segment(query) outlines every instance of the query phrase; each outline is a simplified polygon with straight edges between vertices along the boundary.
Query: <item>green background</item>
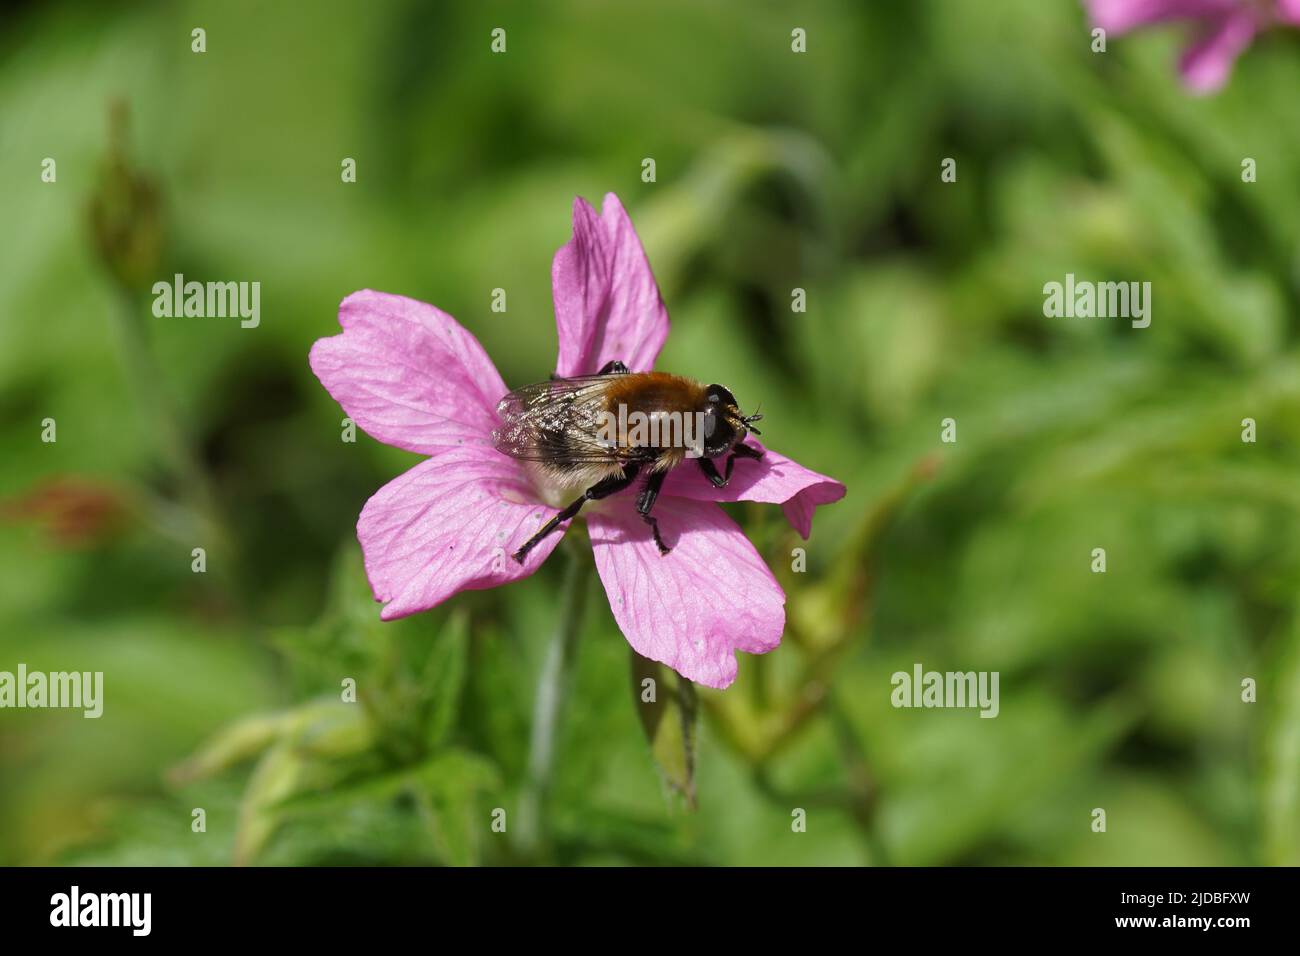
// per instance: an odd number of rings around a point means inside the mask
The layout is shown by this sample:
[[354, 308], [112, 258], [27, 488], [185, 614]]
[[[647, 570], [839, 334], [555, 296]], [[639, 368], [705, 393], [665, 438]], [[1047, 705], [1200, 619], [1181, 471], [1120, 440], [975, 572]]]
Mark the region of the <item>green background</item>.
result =
[[[1256, 42], [1221, 95], [1194, 99], [1177, 82], [1178, 28], [1118, 38], [1094, 55], [1084, 14], [1074, 2], [666, 2], [662, 3], [29, 3], [5, 15], [0, 53], [0, 669], [104, 670], [105, 714], [98, 722], [55, 710], [0, 711], [0, 863], [1294, 864], [1300, 861], [1300, 680], [1297, 306], [1300, 302], [1300, 38], [1279, 34]], [[340, 410], [307, 369], [310, 343], [335, 332], [338, 301], [368, 287], [437, 303], [479, 337], [511, 386], [542, 379], [554, 365], [549, 260], [569, 234], [572, 197], [618, 192], [641, 234], [674, 323], [659, 367], [729, 384], [747, 405], [763, 403], [765, 443], [847, 484], [847, 498], [818, 512], [803, 574], [789, 571], [795, 539], [774, 506], [729, 506], [786, 586], [790, 621], [784, 645], [765, 658], [744, 657], [732, 689], [700, 692], [694, 811], [669, 786], [642, 734], [624, 641], [593, 581], [546, 788], [528, 770], [533, 700], [561, 607], [563, 557], [509, 588], [460, 595], [433, 612], [381, 626], [360, 570], [354, 523], [367, 496], [419, 459], [369, 439], [340, 442]], [[172, 276], [262, 282], [262, 321], [153, 318], [147, 285]], [[1001, 714], [891, 708], [891, 673], [926, 669], [1000, 671]], [[1043, 285], [1066, 276], [1153, 283], [1153, 323], [1043, 317]], [[360, 703], [339, 701], [342, 677], [358, 681]], [[940, 183], [942, 158], [957, 159], [957, 183]], [[193, 547], [208, 548], [208, 572], [191, 572]], [[492, 28], [507, 29], [507, 53], [490, 52]], [[57, 159], [57, 183], [41, 183], [42, 158]], [[356, 158], [357, 183], [340, 182], [342, 158]], [[674, 777], [673, 739], [660, 737], [660, 756]], [[945, 417], [957, 419], [958, 442], [939, 442]], [[508, 313], [489, 311], [496, 287], [508, 290]], [[792, 28], [807, 30], [807, 53], [791, 53]], [[1094, 547], [1107, 549], [1107, 573], [1090, 572]], [[43, 418], [57, 420], [57, 444], [40, 441]], [[790, 311], [793, 288], [807, 289], [807, 313]], [[1242, 158], [1257, 160], [1258, 182], [1242, 183]], [[1258, 681], [1258, 703], [1242, 703], [1244, 677]], [[196, 26], [207, 29], [207, 53], [189, 49]], [[1245, 417], [1258, 421], [1258, 442], [1240, 440]]]

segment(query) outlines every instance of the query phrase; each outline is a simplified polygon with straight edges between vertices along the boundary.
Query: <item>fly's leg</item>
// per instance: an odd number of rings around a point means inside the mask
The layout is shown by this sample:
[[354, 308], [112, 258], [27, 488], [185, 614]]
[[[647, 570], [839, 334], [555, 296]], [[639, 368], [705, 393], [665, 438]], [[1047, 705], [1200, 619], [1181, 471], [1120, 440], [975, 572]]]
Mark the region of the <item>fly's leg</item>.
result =
[[761, 459], [764, 452], [742, 443], [736, 446], [728, 457], [725, 466], [724, 473], [720, 474], [712, 459], [704, 458], [696, 459], [702, 472], [715, 488], [723, 488], [729, 483], [736, 459], [741, 457], [755, 459]]
[[667, 555], [671, 550], [662, 540], [658, 526], [657, 519], [650, 514], [656, 501], [667, 474], [667, 471], [657, 471], [650, 475], [636, 500], [636, 510], [650, 527], [652, 531], [654, 541], [662, 555]]
[[715, 488], [724, 488], [729, 481], [734, 463], [734, 455], [728, 457], [725, 475], [719, 473], [712, 459], [702, 457], [697, 459], [699, 468]]
[[521, 546], [512, 556], [517, 563], [523, 564], [528, 552], [562, 523], [576, 516], [586, 501], [602, 499], [625, 489], [633, 482], [640, 468], [640, 463], [633, 463], [625, 466], [623, 473], [603, 479], [588, 489], [578, 498], [555, 515], [536, 533]]
[[[598, 374], [603, 375], [615, 374], [619, 375], [624, 374], [628, 374], [630, 370], [624, 363], [618, 360], [611, 360], [602, 367]], [[565, 380], [565, 376], [561, 376], [555, 373], [551, 373], [549, 377], [551, 381], [561, 381]]]

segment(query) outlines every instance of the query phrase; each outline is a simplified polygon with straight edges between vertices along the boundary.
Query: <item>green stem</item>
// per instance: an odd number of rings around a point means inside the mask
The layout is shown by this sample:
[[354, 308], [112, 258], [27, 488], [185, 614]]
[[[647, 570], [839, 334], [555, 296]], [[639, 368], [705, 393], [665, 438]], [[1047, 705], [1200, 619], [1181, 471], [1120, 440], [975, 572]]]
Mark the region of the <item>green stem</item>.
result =
[[561, 705], [569, 690], [592, 564], [590, 558], [575, 548], [566, 547], [566, 565], [560, 619], [548, 650], [537, 685], [530, 745], [527, 780], [521, 798], [519, 831], [521, 848], [530, 855], [544, 850], [546, 839], [545, 817], [551, 782]]

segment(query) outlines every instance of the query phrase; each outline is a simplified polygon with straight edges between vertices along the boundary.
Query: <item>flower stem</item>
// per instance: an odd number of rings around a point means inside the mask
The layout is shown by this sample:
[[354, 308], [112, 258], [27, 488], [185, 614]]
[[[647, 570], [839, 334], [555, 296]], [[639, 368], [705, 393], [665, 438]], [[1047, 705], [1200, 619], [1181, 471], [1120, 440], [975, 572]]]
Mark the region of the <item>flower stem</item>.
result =
[[165, 385], [163, 372], [155, 356], [147, 329], [139, 314], [140, 306], [134, 294], [126, 286], [117, 285], [118, 302], [114, 315], [126, 373], [152, 437], [156, 440], [159, 451], [177, 481], [179, 497], [196, 526], [185, 531], [194, 543], [221, 556], [216, 564], [217, 576], [233, 588], [234, 543], [220, 510], [210, 478], [199, 459], [191, 439], [182, 423], [182, 417]]
[[592, 562], [578, 547], [564, 547], [567, 560], [563, 585], [560, 618], [539, 677], [535, 698], [527, 777], [520, 805], [520, 846], [527, 854], [534, 855], [544, 850], [546, 841], [545, 817], [551, 782], [561, 705], [569, 689], [585, 605]]

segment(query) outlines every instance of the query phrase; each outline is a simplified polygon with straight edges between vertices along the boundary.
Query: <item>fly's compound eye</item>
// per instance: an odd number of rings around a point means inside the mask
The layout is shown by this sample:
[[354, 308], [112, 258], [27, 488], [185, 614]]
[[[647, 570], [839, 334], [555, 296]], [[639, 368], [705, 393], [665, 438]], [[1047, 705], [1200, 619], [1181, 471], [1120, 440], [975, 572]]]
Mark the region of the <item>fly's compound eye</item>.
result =
[[704, 453], [706, 457], [716, 457], [726, 453], [735, 443], [737, 439], [737, 431], [721, 411], [711, 410], [705, 413], [703, 426], [704, 434]]
[[725, 387], [717, 384], [713, 384], [708, 386], [706, 393], [708, 404], [715, 406], [720, 406], [723, 408], [732, 407], [736, 407], [736, 401], [734, 395]]

